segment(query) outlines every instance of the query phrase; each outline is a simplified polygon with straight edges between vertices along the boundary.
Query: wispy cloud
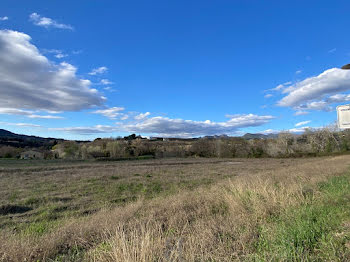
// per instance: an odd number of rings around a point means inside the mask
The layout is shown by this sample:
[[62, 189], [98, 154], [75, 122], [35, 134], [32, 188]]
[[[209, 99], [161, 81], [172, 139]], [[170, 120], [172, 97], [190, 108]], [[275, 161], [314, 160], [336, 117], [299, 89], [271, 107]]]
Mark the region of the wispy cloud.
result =
[[26, 117], [36, 119], [63, 119], [63, 117], [54, 115], [40, 115], [36, 114], [32, 111], [19, 109], [13, 108], [0, 108], [0, 114], [17, 115], [25, 116]]
[[115, 84], [107, 79], [102, 79], [100, 82], [100, 84], [104, 85], [108, 85]]
[[33, 115], [28, 115], [29, 118], [44, 119], [63, 119], [65, 118], [61, 116], [47, 115], [41, 115], [31, 114]]
[[293, 114], [296, 116], [306, 115], [310, 113], [308, 111], [304, 111], [300, 110], [298, 111], [297, 111]]
[[266, 90], [264, 91], [281, 91], [293, 83], [289, 81], [287, 82], [286, 82], [282, 84], [280, 84], [274, 88]]
[[92, 71], [87, 74], [92, 75], [102, 74], [108, 71], [108, 68], [104, 66], [100, 67], [99, 67], [92, 70]]
[[298, 70], [294, 73], [296, 74], [297, 74], [297, 75], [302, 73], [302, 70]]
[[102, 88], [107, 91], [114, 92], [116, 91], [111, 87], [109, 86]]
[[1, 125], [8, 125], [12, 126], [25, 127], [41, 127], [40, 125], [29, 123], [16, 123], [4, 122], [0, 122]]
[[147, 113], [141, 113], [135, 116], [134, 119], [137, 120], [142, 120], [149, 116], [150, 114], [150, 112], [145, 112]]
[[69, 56], [62, 51], [63, 50], [53, 49], [44, 49], [42, 50], [44, 54], [45, 53], [54, 54], [55, 57], [59, 59], [61, 59], [65, 57], [67, 57]]
[[57, 28], [61, 29], [74, 30], [74, 29], [71, 25], [59, 23], [56, 21], [50, 18], [46, 17], [44, 17], [36, 13], [32, 13], [29, 17], [29, 20], [35, 25], [46, 28]]
[[102, 115], [111, 119], [116, 119], [118, 117], [125, 116], [121, 112], [125, 110], [125, 108], [123, 107], [114, 107], [110, 108], [104, 109], [94, 111], [91, 113], [98, 114]]
[[103, 133], [110, 133], [118, 131], [118, 128], [114, 126], [102, 125], [95, 125], [97, 126], [87, 127], [75, 127], [55, 128], [49, 128], [50, 131], [61, 131], [76, 134], [83, 135], [87, 135]]
[[273, 96], [272, 94], [267, 94], [263, 97], [268, 98], [269, 98]]
[[6, 16], [2, 16], [4, 17], [0, 17], [0, 21], [6, 21], [10, 19]]
[[333, 48], [333, 49], [328, 50], [328, 53], [333, 53], [337, 51], [337, 48]]
[[311, 122], [309, 119], [308, 121], [304, 121], [296, 123], [295, 126], [296, 127], [304, 126], [305, 125]]

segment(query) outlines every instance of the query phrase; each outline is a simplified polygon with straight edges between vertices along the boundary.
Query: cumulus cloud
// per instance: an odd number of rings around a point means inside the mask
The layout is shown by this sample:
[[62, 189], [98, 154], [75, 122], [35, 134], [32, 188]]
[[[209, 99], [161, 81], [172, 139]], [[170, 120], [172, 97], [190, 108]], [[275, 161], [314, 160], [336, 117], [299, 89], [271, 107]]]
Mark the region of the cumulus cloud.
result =
[[92, 70], [92, 71], [87, 74], [92, 75], [102, 74], [108, 71], [108, 68], [104, 66], [101, 67], [97, 68], [96, 68]]
[[96, 89], [90, 88], [91, 84], [90, 80], [79, 79], [76, 75], [77, 68], [70, 64], [63, 62], [57, 65], [49, 61], [46, 57], [42, 55], [34, 45], [30, 43], [31, 39], [29, 35], [11, 30], [0, 30], [0, 108], [20, 108], [28, 110], [63, 111], [76, 111], [102, 105], [105, 99]]
[[40, 115], [36, 114], [32, 111], [25, 110], [13, 108], [0, 108], [0, 114], [16, 115], [20, 115], [25, 116], [29, 118], [46, 119], [62, 119], [64, 118], [60, 116], [48, 115]]
[[159, 117], [147, 118], [137, 122], [129, 122], [125, 123], [117, 122], [115, 126], [98, 125], [89, 127], [76, 127], [54, 128], [50, 128], [50, 130], [67, 132], [76, 134], [85, 135], [100, 133], [125, 132], [144, 134], [151, 134], [164, 137], [192, 137], [210, 135], [233, 134], [239, 133], [239, 128], [242, 128], [258, 126], [265, 124], [271, 121], [275, 117], [267, 115], [265, 116], [260, 116], [252, 114], [248, 114], [244, 115], [227, 115], [230, 119], [224, 122], [213, 122], [209, 120], [203, 121], [198, 121], [178, 119], [173, 119], [165, 117]]
[[133, 123], [119, 124], [120, 129], [130, 132], [145, 134], [153, 134], [165, 137], [190, 137], [210, 135], [231, 134], [235, 133], [239, 128], [259, 126], [267, 123], [275, 117], [271, 116], [260, 116], [252, 114], [247, 114], [245, 115], [227, 115], [230, 120], [223, 122], [213, 122], [209, 120], [203, 121], [198, 121], [178, 119], [173, 119], [159, 116], [145, 119], [137, 123]]
[[147, 113], [141, 113], [135, 116], [134, 119], [137, 120], [142, 120], [146, 118], [146, 117], [150, 115], [150, 112], [145, 112]]
[[308, 121], [304, 121], [296, 123], [295, 126], [296, 127], [303, 126], [311, 122], [309, 119]]
[[56, 21], [50, 18], [44, 17], [36, 13], [32, 13], [29, 17], [29, 20], [35, 25], [46, 28], [57, 28], [61, 29], [74, 30], [74, 29], [71, 25], [59, 23]]
[[100, 114], [111, 119], [117, 119], [115, 118], [120, 117], [124, 116], [124, 114], [119, 112], [126, 110], [122, 107], [113, 107], [111, 108], [103, 109], [92, 112], [92, 113], [96, 114]]
[[305, 108], [313, 109], [310, 107], [314, 107], [314, 109], [318, 109], [322, 107], [326, 109], [326, 107], [323, 102], [328, 103], [324, 99], [325, 97], [350, 90], [350, 70], [345, 70], [334, 68], [327, 70], [317, 76], [308, 78], [289, 87], [282, 92], [288, 94], [278, 102], [279, 106], [287, 107], [300, 108]]
[[10, 19], [6, 16], [2, 16], [4, 17], [0, 17], [0, 21], [5, 21]]

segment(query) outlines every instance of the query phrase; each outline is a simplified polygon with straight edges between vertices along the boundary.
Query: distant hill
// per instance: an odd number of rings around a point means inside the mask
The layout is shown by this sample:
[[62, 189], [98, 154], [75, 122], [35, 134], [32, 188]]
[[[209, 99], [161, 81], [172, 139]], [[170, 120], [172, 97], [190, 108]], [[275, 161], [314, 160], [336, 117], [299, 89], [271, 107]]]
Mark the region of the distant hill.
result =
[[278, 134], [266, 134], [268, 135], [257, 133], [258, 134], [247, 133], [241, 137], [247, 140], [254, 139], [267, 139], [274, 138], [278, 137]]
[[1, 129], [0, 130], [0, 145], [5, 145], [22, 148], [27, 147], [42, 147], [49, 148], [56, 144], [60, 141], [63, 141], [63, 139], [47, 138], [45, 138], [34, 136], [21, 135], [13, 133], [7, 130]]
[[[33, 148], [37, 147], [50, 148], [59, 142], [65, 141], [63, 139], [49, 138], [16, 134], [4, 129], [0, 129], [0, 146], [3, 145], [14, 146], [12, 147], [23, 148], [28, 147]], [[247, 140], [256, 139], [263, 139], [276, 138], [279, 134], [270, 134], [266, 135], [257, 133], [258, 134], [247, 133], [241, 137]], [[229, 138], [225, 134], [220, 136], [207, 136], [204, 138], [211, 139], [218, 139]], [[75, 141], [78, 142], [88, 142], [86, 141]], [[190, 138], [185, 140], [191, 140]]]

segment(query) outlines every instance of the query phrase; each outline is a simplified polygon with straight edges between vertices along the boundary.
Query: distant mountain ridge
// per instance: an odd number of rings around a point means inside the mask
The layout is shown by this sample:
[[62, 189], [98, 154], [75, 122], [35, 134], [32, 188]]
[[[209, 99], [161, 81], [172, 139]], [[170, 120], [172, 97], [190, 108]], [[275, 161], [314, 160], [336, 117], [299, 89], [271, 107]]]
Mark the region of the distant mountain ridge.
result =
[[23, 148], [26, 147], [51, 147], [56, 144], [60, 141], [64, 141], [63, 139], [49, 138], [45, 138], [41, 137], [24, 135], [16, 134], [7, 130], [1, 129], [0, 130], [0, 145], [6, 145], [10, 146]]
[[[30, 136], [26, 135], [16, 134], [7, 130], [0, 129], [0, 145], [6, 145], [20, 148], [29, 147], [42, 147], [49, 148], [58, 143], [64, 141], [64, 139], [50, 138], [46, 138], [35, 136]], [[279, 134], [266, 134], [268, 135], [258, 133], [254, 134], [255, 133], [247, 133], [241, 137], [246, 140], [257, 139], [265, 139], [276, 138]], [[217, 139], [221, 139], [230, 138], [226, 135], [222, 135], [220, 136], [216, 135], [214, 136], [207, 136], [204, 138]]]
[[266, 134], [268, 135], [264, 134], [256, 133], [257, 134], [250, 133], [247, 133], [241, 137], [247, 140], [254, 139], [270, 139], [278, 137], [278, 134]]

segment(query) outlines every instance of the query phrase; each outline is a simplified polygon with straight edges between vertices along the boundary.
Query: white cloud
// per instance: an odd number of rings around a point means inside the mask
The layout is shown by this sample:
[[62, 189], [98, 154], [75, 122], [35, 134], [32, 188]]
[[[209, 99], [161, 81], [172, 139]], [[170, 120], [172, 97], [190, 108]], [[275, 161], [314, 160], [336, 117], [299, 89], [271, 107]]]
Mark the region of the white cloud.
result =
[[104, 66], [101, 67], [97, 68], [96, 68], [92, 70], [92, 71], [87, 74], [92, 75], [102, 74], [108, 71], [108, 68]]
[[110, 85], [114, 83], [112, 82], [107, 79], [102, 79], [100, 82], [100, 84], [105, 85]]
[[112, 87], [109, 86], [102, 88], [107, 91], [114, 92], [115, 91]]
[[17, 123], [13, 125], [24, 127], [42, 127], [39, 125], [28, 123]]
[[50, 131], [60, 131], [77, 134], [82, 135], [88, 135], [102, 133], [111, 133], [117, 131], [118, 131], [117, 127], [102, 125], [95, 125], [97, 126], [87, 127], [76, 127], [56, 128], [49, 128]]
[[142, 120], [146, 118], [146, 117], [150, 115], [150, 112], [145, 112], [147, 113], [141, 113], [135, 116], [134, 119], [137, 120]]
[[36, 13], [32, 13], [29, 17], [29, 20], [35, 25], [40, 26], [46, 28], [51, 28], [49, 27], [57, 28], [61, 29], [74, 30], [74, 29], [71, 25], [59, 23], [52, 19], [51, 18], [43, 17], [40, 15]]
[[311, 122], [309, 119], [308, 121], [304, 121], [296, 123], [295, 126], [296, 127], [303, 126]]
[[269, 98], [273, 96], [272, 94], [267, 94], [263, 97], [268, 98]]
[[111, 119], [115, 119], [120, 116], [124, 116], [125, 115], [119, 112], [126, 110], [122, 107], [113, 107], [111, 108], [106, 109], [98, 110], [91, 113], [98, 114], [100, 114]]
[[126, 120], [130, 117], [126, 114], [125, 114], [121, 116], [120, 119], [121, 120]]
[[164, 137], [190, 137], [210, 135], [229, 134], [234, 134], [238, 133], [240, 128], [259, 126], [271, 121], [275, 117], [267, 115], [265, 116], [260, 116], [252, 114], [248, 114], [246, 115], [227, 115], [230, 119], [225, 122], [213, 122], [209, 120], [203, 121], [198, 121], [178, 119], [173, 119], [165, 117], [159, 117], [147, 118], [136, 123], [131, 122], [125, 123], [117, 122], [115, 126], [98, 125], [89, 127], [75, 127], [55, 128], [51, 128], [48, 130], [60, 131], [83, 135], [87, 135], [99, 133], [126, 132], [145, 134], [151, 134]]
[[327, 70], [317, 76], [308, 78], [290, 87], [284, 89], [283, 93], [288, 94], [278, 102], [278, 106], [288, 107], [292, 107], [298, 109], [307, 109], [326, 110], [330, 110], [329, 104], [334, 102], [334, 96], [341, 92], [350, 91], [350, 70], [345, 70], [334, 68]]
[[30, 123], [14, 123], [4, 122], [0, 122], [1, 125], [8, 125], [12, 126], [27, 127], [40, 127], [42, 126]]
[[165, 117], [157, 117], [147, 118], [137, 123], [133, 123], [119, 124], [120, 129], [129, 132], [147, 134], [152, 134], [165, 137], [190, 137], [210, 135], [232, 134], [238, 131], [239, 128], [258, 126], [268, 123], [275, 117], [271, 116], [260, 116], [252, 114], [248, 114], [246, 115], [227, 115], [227, 117], [231, 119], [225, 122], [213, 122], [209, 120], [203, 121], [198, 121], [178, 119], [173, 119]]
[[2, 16], [4, 17], [0, 17], [0, 21], [5, 21], [10, 19], [6, 16]]
[[350, 95], [348, 94], [338, 94], [330, 96], [327, 100], [327, 102], [332, 103], [339, 103], [346, 102], [350, 101]]
[[34, 112], [32, 111], [25, 110], [13, 108], [0, 108], [0, 114], [17, 115], [21, 115], [29, 118], [48, 119], [62, 119], [64, 118], [60, 116], [46, 115], [42, 115], [34, 114]]
[[302, 72], [302, 70], [298, 70], [294, 73], [297, 74], [303, 73]]
[[284, 132], [295, 133], [302, 133], [306, 131], [308, 129], [310, 129], [311, 128], [307, 126], [305, 127], [298, 128], [294, 128], [283, 130], [279, 130], [269, 129], [262, 131], [256, 133], [267, 134], [265, 135], [270, 134], [276, 134]]
[[90, 88], [91, 84], [90, 80], [79, 79], [76, 75], [77, 68], [70, 64], [63, 62], [58, 65], [55, 64], [42, 55], [34, 45], [30, 43], [31, 37], [26, 34], [9, 30], [0, 30], [0, 108], [18, 108], [35, 110], [54, 111], [77, 111], [83, 109], [102, 105], [105, 99], [99, 93], [96, 89]]
[[280, 91], [284, 89], [288, 86], [292, 84], [292, 82], [288, 81], [290, 82], [286, 82], [282, 84], [280, 84], [274, 88], [266, 90], [267, 91]]
[[337, 49], [335, 48], [331, 49], [327, 52], [329, 53], [333, 53], [336, 52]]
[[333, 110], [331, 106], [329, 106], [329, 103], [325, 101], [313, 101], [315, 102], [310, 102], [296, 107], [294, 108], [300, 111], [305, 110], [313, 110], [324, 111], [328, 111], [328, 112]]
[[307, 129], [311, 129], [310, 128], [309, 126], [304, 126], [306, 127], [294, 128], [287, 130], [288, 132], [293, 133], [302, 133], [306, 131]]
[[262, 134], [275, 134], [281, 132], [279, 130], [269, 129], [266, 130], [257, 132], [257, 133]]
[[62, 50], [54, 49], [43, 49], [43, 53], [47, 53], [54, 54], [55, 57], [59, 59], [61, 59], [65, 57], [68, 57], [68, 55], [64, 53], [63, 52]]
[[305, 115], [310, 114], [308, 113], [310, 112], [306, 111], [299, 110], [295, 112], [294, 115], [296, 116]]
[[61, 119], [65, 118], [60, 116], [46, 115], [38, 115], [35, 114], [27, 116], [30, 118], [41, 119]]
[[55, 57], [59, 59], [61, 59], [68, 56], [67, 54], [59, 53], [61, 54], [56, 54]]

